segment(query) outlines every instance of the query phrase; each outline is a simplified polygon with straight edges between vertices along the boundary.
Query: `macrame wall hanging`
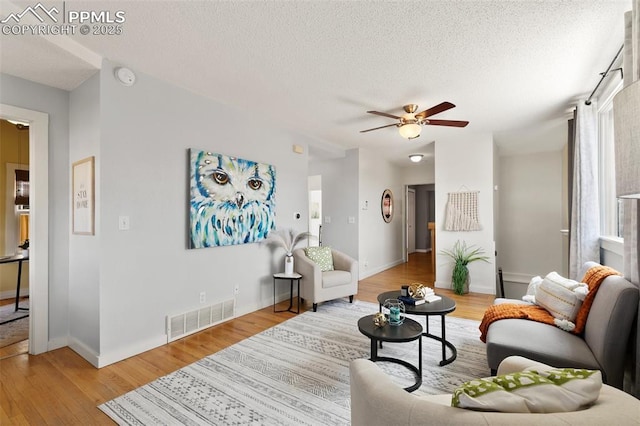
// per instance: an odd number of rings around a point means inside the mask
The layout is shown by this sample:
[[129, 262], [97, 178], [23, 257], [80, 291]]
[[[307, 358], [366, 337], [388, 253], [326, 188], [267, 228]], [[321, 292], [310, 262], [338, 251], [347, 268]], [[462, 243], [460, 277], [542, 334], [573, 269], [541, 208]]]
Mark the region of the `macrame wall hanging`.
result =
[[477, 231], [482, 229], [478, 219], [478, 195], [479, 191], [462, 191], [448, 193], [448, 200], [446, 208], [445, 230], [450, 231]]

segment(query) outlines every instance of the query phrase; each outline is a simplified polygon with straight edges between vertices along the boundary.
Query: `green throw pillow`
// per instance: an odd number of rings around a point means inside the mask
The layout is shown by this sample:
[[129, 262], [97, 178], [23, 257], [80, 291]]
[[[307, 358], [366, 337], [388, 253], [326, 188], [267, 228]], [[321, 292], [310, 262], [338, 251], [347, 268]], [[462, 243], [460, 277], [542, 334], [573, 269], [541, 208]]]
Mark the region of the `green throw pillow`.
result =
[[473, 380], [463, 384], [454, 391], [451, 404], [454, 407], [486, 411], [544, 413], [573, 411], [578, 410], [596, 401], [602, 385], [601, 374], [599, 370], [590, 370], [568, 368], [540, 371], [532, 370]]
[[322, 272], [334, 270], [332, 254], [330, 247], [308, 247], [304, 249], [307, 257], [320, 266]]

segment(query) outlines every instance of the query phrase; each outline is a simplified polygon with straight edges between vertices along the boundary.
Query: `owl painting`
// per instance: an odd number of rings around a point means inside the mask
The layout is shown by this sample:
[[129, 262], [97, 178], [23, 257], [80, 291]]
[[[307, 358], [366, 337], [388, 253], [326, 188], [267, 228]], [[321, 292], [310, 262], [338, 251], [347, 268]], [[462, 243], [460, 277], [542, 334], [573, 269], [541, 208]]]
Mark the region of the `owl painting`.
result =
[[275, 201], [276, 179], [275, 166], [195, 149], [190, 149], [190, 237], [191, 248], [223, 246], [249, 243], [263, 240], [271, 230], [275, 229]]

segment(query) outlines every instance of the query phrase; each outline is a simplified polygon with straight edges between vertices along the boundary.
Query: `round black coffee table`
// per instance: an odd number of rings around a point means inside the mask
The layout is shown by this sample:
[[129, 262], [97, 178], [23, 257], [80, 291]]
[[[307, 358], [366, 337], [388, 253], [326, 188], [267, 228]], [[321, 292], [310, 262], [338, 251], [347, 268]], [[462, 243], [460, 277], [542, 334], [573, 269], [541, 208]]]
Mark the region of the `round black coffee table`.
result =
[[[387, 324], [382, 327], [378, 327], [374, 324], [373, 319], [375, 315], [369, 315], [362, 318], [358, 321], [358, 328], [361, 333], [370, 338], [371, 344], [371, 361], [385, 361], [403, 365], [414, 373], [416, 377], [416, 383], [408, 387], [404, 388], [407, 392], [411, 392], [419, 388], [422, 383], [422, 327], [418, 322], [406, 317], [401, 325], [393, 325]], [[419, 345], [418, 368], [404, 360], [388, 357], [378, 357], [377, 352], [378, 346], [378, 342], [389, 342], [398, 343], [414, 341], [419, 340]]]
[[[405, 314], [424, 315], [426, 324], [423, 336], [442, 342], [442, 361], [438, 364], [441, 366], [447, 365], [455, 360], [457, 356], [457, 350], [454, 345], [446, 340], [445, 318], [446, 314], [452, 312], [456, 309], [456, 305], [455, 301], [440, 294], [441, 300], [434, 302], [417, 305], [413, 305], [405, 304]], [[441, 317], [441, 336], [432, 335], [429, 331], [429, 316], [434, 316], [437, 315]], [[390, 299], [397, 299], [400, 295], [400, 290], [382, 293], [377, 297], [380, 307], [380, 311], [385, 300]], [[446, 356], [446, 346], [450, 349], [452, 354], [448, 359]]]

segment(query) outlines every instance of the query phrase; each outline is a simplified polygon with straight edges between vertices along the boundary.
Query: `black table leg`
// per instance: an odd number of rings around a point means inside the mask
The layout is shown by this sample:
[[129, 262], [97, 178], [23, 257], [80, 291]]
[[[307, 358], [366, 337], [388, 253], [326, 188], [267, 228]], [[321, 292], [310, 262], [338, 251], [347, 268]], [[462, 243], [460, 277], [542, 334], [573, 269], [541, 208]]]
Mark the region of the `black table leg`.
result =
[[[19, 306], [19, 301], [20, 291], [21, 281], [22, 265], [23, 261], [21, 259], [18, 263], [17, 285], [15, 304], [15, 312], [16, 312], [20, 309]], [[21, 309], [26, 310], [26, 307]]]
[[[287, 309], [279, 310], [276, 309], [276, 284], [277, 280], [274, 276], [274, 312], [285, 312], [287, 311], [293, 313], [300, 314], [300, 278], [290, 278], [290, 296], [289, 305]], [[294, 281], [297, 281], [297, 309], [295, 312], [293, 309], [293, 291]]]
[[[370, 339], [371, 347], [371, 355], [370, 360], [374, 362], [377, 360], [377, 345], [378, 347], [377, 340], [375, 339]], [[382, 343], [381, 341], [380, 344]]]
[[[298, 314], [299, 314], [300, 310], [300, 279], [297, 279], [297, 309], [295, 313]], [[293, 280], [292, 281], [293, 283]]]
[[[440, 367], [449, 364], [454, 361], [457, 357], [457, 350], [454, 345], [446, 340], [445, 314], [441, 315], [441, 336], [437, 336], [429, 333], [429, 316], [425, 316], [426, 326], [426, 332], [422, 334], [424, 336], [441, 342], [442, 348], [442, 359], [439, 363]], [[450, 358], [446, 358], [446, 349], [447, 347], [451, 350], [452, 354]]]

